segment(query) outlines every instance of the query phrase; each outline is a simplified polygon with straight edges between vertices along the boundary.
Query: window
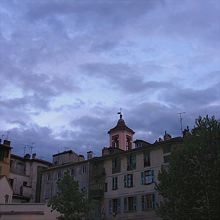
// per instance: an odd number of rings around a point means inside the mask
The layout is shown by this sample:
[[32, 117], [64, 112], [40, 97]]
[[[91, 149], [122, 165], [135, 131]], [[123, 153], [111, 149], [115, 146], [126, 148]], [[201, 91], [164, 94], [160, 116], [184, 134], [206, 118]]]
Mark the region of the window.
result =
[[47, 177], [46, 175], [47, 181], [49, 181], [51, 177], [50, 173], [47, 173]]
[[116, 157], [112, 159], [112, 174], [117, 173], [119, 173], [121, 170], [121, 161], [119, 157]]
[[135, 143], [135, 148], [139, 148], [143, 146], [144, 145], [140, 142], [136, 142], [138, 143]]
[[133, 187], [133, 174], [128, 174], [124, 176], [124, 187], [129, 188], [129, 187]]
[[119, 148], [119, 137], [120, 136], [116, 135], [112, 137], [112, 147], [115, 148]]
[[136, 169], [136, 155], [135, 154], [131, 154], [127, 156], [127, 170], [132, 170]]
[[61, 171], [58, 171], [57, 174], [57, 178], [58, 180], [61, 179], [62, 174]]
[[144, 167], [150, 166], [150, 152], [144, 152], [143, 157], [144, 155]]
[[128, 150], [132, 149], [132, 145], [131, 138], [130, 136], [126, 135], [126, 150]]
[[70, 172], [70, 175], [73, 176], [75, 175], [75, 171], [73, 167]]
[[9, 195], [7, 193], [5, 196], [5, 204], [8, 204], [9, 202]]
[[2, 150], [0, 150], [0, 161], [3, 161], [4, 159], [4, 151]]
[[146, 170], [148, 171], [141, 172], [141, 181], [142, 185], [146, 185], [150, 184], [154, 182], [154, 171], [152, 170]]
[[163, 152], [164, 154], [172, 152], [171, 151], [171, 145], [165, 145], [163, 148]]
[[118, 182], [117, 177], [112, 177], [112, 190], [117, 190], [118, 188]]
[[104, 189], [106, 193], [108, 190], [108, 182], [107, 184], [106, 182], [104, 187], [106, 187]]
[[124, 212], [132, 212], [136, 211], [136, 197], [128, 197], [124, 198]]
[[169, 163], [170, 161], [170, 154], [166, 155], [164, 155], [163, 159], [164, 157], [164, 163]]
[[13, 188], [14, 179], [8, 179], [11, 186]]
[[83, 165], [82, 168], [82, 173], [85, 174], [87, 170], [87, 169], [86, 165]]
[[155, 207], [155, 195], [153, 194], [148, 194], [144, 195], [141, 197], [142, 211], [146, 211], [150, 209], [154, 209]]
[[109, 202], [109, 214], [111, 214], [115, 216], [118, 214], [116, 213], [120, 213], [120, 199], [118, 198], [114, 199], [110, 199]]

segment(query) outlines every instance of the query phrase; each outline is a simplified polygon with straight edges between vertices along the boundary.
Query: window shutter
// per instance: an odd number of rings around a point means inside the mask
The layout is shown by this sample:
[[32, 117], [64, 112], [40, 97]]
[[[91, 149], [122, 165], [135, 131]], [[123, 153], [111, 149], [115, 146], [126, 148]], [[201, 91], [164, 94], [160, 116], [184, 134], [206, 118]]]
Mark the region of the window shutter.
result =
[[133, 198], [133, 210], [137, 210], [137, 197], [135, 195]]
[[145, 196], [142, 195], [141, 199], [142, 207], [142, 211], [146, 210], [145, 209]]
[[127, 177], [128, 176], [124, 175], [124, 187], [127, 187]]
[[112, 200], [110, 198], [109, 203], [109, 214], [112, 214]]
[[155, 194], [152, 194], [152, 200], [153, 204], [152, 205], [155, 210], [156, 205]]
[[152, 182], [153, 184], [154, 182], [154, 170], [151, 170]]
[[120, 204], [120, 200], [121, 202], [120, 198], [118, 198], [117, 203], [117, 211], [119, 214], [121, 210], [119, 209], [121, 209]]
[[132, 169], [136, 169], [136, 155], [134, 155], [136, 154], [132, 155]]
[[144, 172], [141, 172], [141, 184], [144, 185]]
[[127, 198], [124, 198], [124, 211], [127, 211], [128, 207], [127, 209]]

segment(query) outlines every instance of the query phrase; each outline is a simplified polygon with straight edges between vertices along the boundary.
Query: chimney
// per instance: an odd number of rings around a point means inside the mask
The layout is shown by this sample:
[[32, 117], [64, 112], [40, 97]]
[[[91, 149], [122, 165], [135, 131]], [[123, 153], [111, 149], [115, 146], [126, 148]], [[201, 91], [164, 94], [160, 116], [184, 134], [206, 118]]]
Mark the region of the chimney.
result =
[[24, 158], [26, 159], [30, 159], [31, 155], [29, 154], [25, 154]]
[[110, 148], [104, 147], [102, 150], [102, 156], [105, 156], [110, 154], [109, 149]]
[[79, 155], [78, 158], [79, 161], [84, 161], [85, 159], [83, 155]]
[[33, 153], [32, 155], [32, 159], [35, 159], [36, 157], [36, 153]]
[[164, 137], [164, 141], [169, 140], [173, 137], [165, 131]]
[[94, 158], [93, 157], [93, 151], [88, 151], [87, 154], [87, 160]]
[[9, 146], [10, 146], [10, 143], [12, 143], [8, 140], [4, 140], [3, 144]]

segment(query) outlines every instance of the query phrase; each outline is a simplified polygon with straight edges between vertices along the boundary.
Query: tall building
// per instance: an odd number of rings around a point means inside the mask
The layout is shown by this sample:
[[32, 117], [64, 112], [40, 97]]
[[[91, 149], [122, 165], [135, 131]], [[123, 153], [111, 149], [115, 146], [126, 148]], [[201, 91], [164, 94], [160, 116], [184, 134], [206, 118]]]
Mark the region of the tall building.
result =
[[164, 139], [161, 138], [153, 144], [147, 142], [142, 140], [137, 140], [132, 143], [134, 131], [128, 127], [120, 114], [120, 118], [115, 127], [109, 130], [110, 147], [104, 148], [102, 152], [102, 157], [94, 158], [90, 163], [89, 195], [92, 200], [96, 201], [96, 218], [108, 220], [113, 219], [128, 219], [147, 220], [145, 219], [156, 220], [160, 219], [155, 212], [156, 205], [161, 199], [154, 189], [158, 174], [161, 167], [167, 165], [172, 148], [181, 144], [182, 138], [179, 137], [173, 138], [165, 132]]
[[101, 220], [99, 219], [107, 220], [116, 219], [121, 220], [126, 219], [147, 220], [145, 219], [156, 220], [160, 219], [155, 212], [156, 204], [160, 202], [161, 198], [155, 190], [155, 185], [158, 180], [158, 174], [162, 166], [168, 166], [170, 156], [172, 148], [178, 147], [183, 142], [181, 137], [172, 138], [166, 131], [164, 137], [152, 144], [143, 140], [133, 140], [134, 131], [126, 125], [125, 121], [120, 112], [120, 117], [115, 127], [111, 128], [108, 132], [109, 136], [109, 146], [102, 149], [102, 156], [98, 157], [93, 157], [92, 151], [89, 151], [86, 160], [81, 156], [72, 151], [67, 151], [53, 155], [53, 166], [43, 171], [42, 182], [41, 202], [46, 202], [51, 198], [56, 195], [58, 191], [56, 182], [63, 177], [64, 172], [68, 172], [75, 180], [79, 182], [80, 190], [85, 191], [89, 199], [93, 201], [95, 205], [94, 210], [95, 215], [93, 219]]

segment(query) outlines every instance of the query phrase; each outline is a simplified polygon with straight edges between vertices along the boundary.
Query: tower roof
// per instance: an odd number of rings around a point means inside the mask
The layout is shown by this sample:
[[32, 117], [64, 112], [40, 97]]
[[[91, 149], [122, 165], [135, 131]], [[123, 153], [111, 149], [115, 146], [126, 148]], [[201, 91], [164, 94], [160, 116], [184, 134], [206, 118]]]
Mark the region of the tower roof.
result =
[[122, 115], [120, 112], [120, 119], [118, 121], [116, 126], [112, 128], [108, 131], [109, 134], [113, 132], [120, 131], [127, 131], [132, 133], [133, 134], [135, 133], [132, 129], [127, 126], [123, 118], [122, 119]]

